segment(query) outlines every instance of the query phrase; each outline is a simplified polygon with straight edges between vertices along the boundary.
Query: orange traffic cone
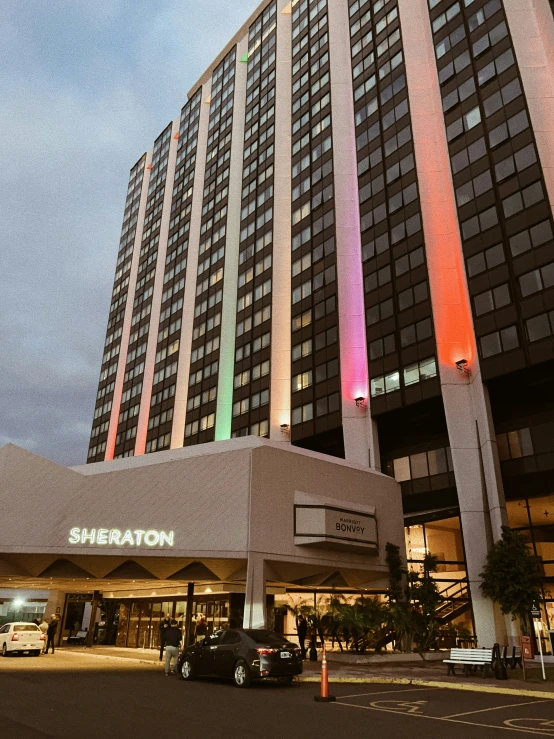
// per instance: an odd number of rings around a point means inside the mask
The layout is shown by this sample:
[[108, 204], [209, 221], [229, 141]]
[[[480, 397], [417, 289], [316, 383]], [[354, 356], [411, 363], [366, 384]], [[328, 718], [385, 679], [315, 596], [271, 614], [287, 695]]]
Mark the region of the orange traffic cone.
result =
[[329, 696], [328, 670], [325, 644], [323, 644], [322, 659], [321, 684], [320, 695], [313, 698], [317, 702], [332, 702], [336, 701], [336, 696]]

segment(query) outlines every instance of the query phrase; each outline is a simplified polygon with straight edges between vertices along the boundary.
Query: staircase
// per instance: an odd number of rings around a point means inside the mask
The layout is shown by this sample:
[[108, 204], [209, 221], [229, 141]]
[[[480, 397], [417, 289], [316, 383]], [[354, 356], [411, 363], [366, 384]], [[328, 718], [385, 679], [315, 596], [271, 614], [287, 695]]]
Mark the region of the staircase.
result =
[[437, 619], [441, 625], [445, 625], [464, 613], [470, 608], [470, 602], [467, 582], [461, 581], [449, 586], [439, 593], [445, 599], [437, 610], [436, 615]]

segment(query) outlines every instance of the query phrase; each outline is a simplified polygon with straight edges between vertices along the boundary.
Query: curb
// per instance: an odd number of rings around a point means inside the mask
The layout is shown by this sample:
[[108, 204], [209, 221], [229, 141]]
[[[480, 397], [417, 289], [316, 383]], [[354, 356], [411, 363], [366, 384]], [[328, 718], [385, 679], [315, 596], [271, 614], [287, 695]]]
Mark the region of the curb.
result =
[[[470, 684], [442, 682], [415, 678], [351, 678], [329, 677], [329, 683], [374, 684], [413, 685], [462, 691], [509, 695], [550, 699], [554, 700], [554, 692], [512, 688], [506, 688], [490, 686]], [[320, 683], [320, 677], [300, 677], [297, 681], [308, 683]]]
[[[452, 690], [530, 697], [549, 699], [554, 700], [554, 692], [524, 689], [508, 688], [471, 684], [443, 682], [416, 678], [389, 678], [369, 677], [365, 678], [345, 677], [329, 677], [329, 683], [360, 684], [375, 684], [410, 685]], [[63, 654], [70, 654], [95, 658], [99, 659], [129, 662], [137, 662], [159, 668], [160, 663], [150, 660], [142, 659], [135, 657], [127, 657], [95, 654], [88, 652], [67, 651], [63, 650]], [[301, 676], [295, 681], [303, 683], [320, 683], [320, 676], [306, 677]]]
[[99, 659], [129, 662], [131, 661], [143, 664], [147, 664], [159, 667], [161, 663], [156, 661], [132, 657], [116, 656], [108, 655], [94, 654], [89, 652], [77, 651], [67, 651], [63, 650], [63, 654], [70, 654], [74, 656], [82, 656], [95, 658]]

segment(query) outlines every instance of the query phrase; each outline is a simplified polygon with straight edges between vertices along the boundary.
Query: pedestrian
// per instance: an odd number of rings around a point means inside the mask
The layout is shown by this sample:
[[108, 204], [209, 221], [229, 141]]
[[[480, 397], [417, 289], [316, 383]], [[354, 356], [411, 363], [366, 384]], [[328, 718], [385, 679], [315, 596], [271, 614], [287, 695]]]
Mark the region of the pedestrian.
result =
[[40, 627], [42, 620], [41, 618], [37, 616], [32, 622], [33, 623], [37, 625], [40, 629]]
[[206, 638], [208, 631], [207, 624], [205, 618], [202, 614], [197, 621], [195, 634], [196, 642], [199, 642]]
[[171, 619], [170, 625], [165, 629], [165, 675], [176, 674], [179, 654], [179, 650], [182, 640], [182, 632], [178, 627], [176, 619]]
[[300, 615], [298, 619], [297, 631], [298, 635], [299, 643], [301, 650], [302, 661], [306, 659], [307, 653], [305, 642], [306, 640], [308, 624], [304, 616]]
[[47, 632], [47, 643], [46, 647], [45, 654], [47, 654], [51, 646], [52, 649], [52, 654], [54, 654], [54, 646], [55, 636], [57, 631], [58, 625], [58, 620], [55, 614], [52, 614], [51, 619], [48, 625]]
[[160, 650], [159, 661], [161, 662], [163, 659], [163, 655], [165, 644], [165, 636], [166, 630], [170, 627], [171, 623], [171, 619], [168, 613], [166, 613], [164, 619], [160, 622], [159, 627], [159, 636]]
[[46, 651], [47, 637], [47, 633], [49, 625], [45, 618], [43, 619], [39, 626], [40, 629], [44, 638], [43, 643], [42, 652], [45, 653]]

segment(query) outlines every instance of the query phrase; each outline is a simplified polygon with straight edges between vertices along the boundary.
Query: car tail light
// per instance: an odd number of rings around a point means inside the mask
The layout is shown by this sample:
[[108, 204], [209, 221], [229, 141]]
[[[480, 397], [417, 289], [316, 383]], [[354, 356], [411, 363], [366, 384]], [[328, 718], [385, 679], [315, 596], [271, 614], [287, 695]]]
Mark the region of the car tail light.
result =
[[11, 641], [19, 641], [19, 634], [16, 632], [13, 633]]
[[39, 638], [39, 640], [40, 640], [44, 641], [45, 639], [45, 635], [43, 634], [41, 634]]
[[276, 654], [278, 651], [278, 649], [272, 648], [257, 648], [256, 650], [258, 654], [263, 655]]

